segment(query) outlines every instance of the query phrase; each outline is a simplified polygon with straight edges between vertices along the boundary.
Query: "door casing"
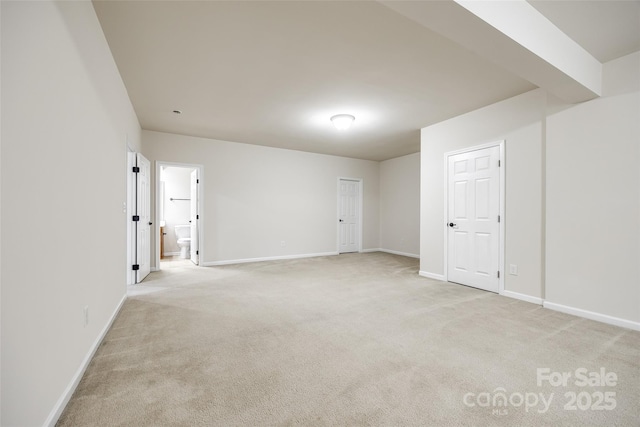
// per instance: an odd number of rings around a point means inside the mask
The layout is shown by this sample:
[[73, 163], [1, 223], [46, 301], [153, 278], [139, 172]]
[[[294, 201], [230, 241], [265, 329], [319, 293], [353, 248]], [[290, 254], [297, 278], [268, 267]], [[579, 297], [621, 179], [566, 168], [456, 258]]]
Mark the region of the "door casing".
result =
[[200, 164], [194, 164], [160, 161], [156, 161], [155, 176], [155, 221], [153, 221], [155, 226], [153, 232], [155, 236], [155, 263], [156, 267], [151, 270], [157, 272], [160, 268], [160, 241], [159, 237], [160, 229], [160, 222], [159, 218], [160, 206], [160, 179], [162, 167], [180, 167], [184, 168], [197, 169], [199, 182], [198, 187], [198, 204], [197, 209], [199, 217], [197, 242], [198, 240], [198, 245], [199, 267], [203, 264], [205, 246], [203, 237], [204, 235], [204, 220], [205, 216], [204, 209], [204, 166]]
[[127, 143], [125, 143], [127, 151], [127, 170], [126, 188], [127, 200], [123, 208], [126, 215], [127, 243], [126, 254], [127, 252], [126, 277], [126, 282], [127, 286], [136, 284], [136, 271], [132, 270], [132, 266], [135, 262], [136, 238], [134, 234], [134, 230], [132, 218], [136, 209], [135, 203], [136, 201], [136, 182], [135, 175], [133, 171], [136, 153]]
[[503, 293], [504, 289], [505, 269], [504, 270], [505, 248], [505, 225], [506, 221], [505, 212], [505, 193], [506, 176], [505, 172], [506, 168], [505, 155], [505, 140], [499, 140], [493, 142], [444, 153], [444, 213], [443, 217], [445, 221], [443, 225], [444, 250], [443, 255], [443, 271], [444, 281], [448, 281], [448, 235], [449, 231], [446, 225], [449, 217], [449, 195], [448, 186], [449, 182], [448, 159], [451, 156], [498, 146], [500, 152], [499, 156], [501, 165], [499, 169], [500, 191], [499, 214], [501, 219], [499, 225], [499, 259], [498, 264], [500, 273], [499, 282], [499, 293]]
[[140, 283], [151, 271], [150, 243], [151, 231], [153, 230], [151, 212], [151, 178], [152, 170], [150, 161], [140, 153], [136, 153], [136, 164], [140, 171], [136, 173], [136, 214], [140, 219], [135, 223], [136, 235], [136, 263], [140, 267], [136, 272], [136, 283]]
[[200, 184], [199, 172], [199, 168], [194, 168], [190, 176], [190, 216], [191, 236], [190, 259], [195, 265], [199, 265], [199, 232], [198, 232], [200, 225], [198, 189]]

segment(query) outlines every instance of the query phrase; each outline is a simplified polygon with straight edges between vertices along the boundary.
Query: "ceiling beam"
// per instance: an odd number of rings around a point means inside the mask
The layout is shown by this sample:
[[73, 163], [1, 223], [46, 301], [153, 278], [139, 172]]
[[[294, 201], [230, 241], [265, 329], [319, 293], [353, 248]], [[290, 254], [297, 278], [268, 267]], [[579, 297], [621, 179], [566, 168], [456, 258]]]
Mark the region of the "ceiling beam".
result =
[[381, 0], [387, 7], [454, 41], [472, 51], [555, 95], [566, 102], [575, 103], [595, 98], [601, 95], [602, 73], [602, 64], [524, 0], [496, 1], [451, 0], [441, 1], [395, 1]]

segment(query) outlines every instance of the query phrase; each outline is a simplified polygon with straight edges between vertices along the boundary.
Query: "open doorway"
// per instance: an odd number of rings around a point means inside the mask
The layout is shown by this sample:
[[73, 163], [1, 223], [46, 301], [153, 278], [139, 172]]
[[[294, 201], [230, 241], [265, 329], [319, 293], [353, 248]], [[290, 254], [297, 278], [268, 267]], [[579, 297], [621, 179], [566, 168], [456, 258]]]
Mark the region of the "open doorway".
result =
[[201, 207], [202, 193], [202, 165], [161, 162], [157, 162], [156, 181], [156, 209], [158, 221], [156, 245], [156, 265], [161, 269], [180, 267], [190, 267], [199, 265], [202, 254], [202, 211]]

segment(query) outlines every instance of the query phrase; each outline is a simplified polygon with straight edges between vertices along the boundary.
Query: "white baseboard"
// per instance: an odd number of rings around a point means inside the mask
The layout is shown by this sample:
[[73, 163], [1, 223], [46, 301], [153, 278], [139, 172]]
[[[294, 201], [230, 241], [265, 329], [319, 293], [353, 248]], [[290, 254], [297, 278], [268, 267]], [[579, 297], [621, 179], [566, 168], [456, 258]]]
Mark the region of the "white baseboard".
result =
[[535, 304], [540, 305], [544, 304], [543, 303], [543, 299], [538, 297], [535, 297], [524, 294], [506, 290], [504, 290], [498, 294], [500, 294], [500, 295], [516, 299]]
[[114, 311], [108, 322], [104, 327], [85, 357], [76, 373], [60, 398], [47, 418], [44, 424], [46, 426], [54, 427], [77, 387], [97, 350], [106, 335], [128, 296], [125, 294]]
[[171, 256], [178, 256], [182, 253], [179, 251], [175, 252], [164, 252], [163, 255], [164, 257]]
[[[331, 256], [338, 255], [338, 252], [326, 252], [324, 253], [320, 253], [304, 254], [279, 256], [254, 258], [206, 262], [202, 262], [200, 265], [205, 267], [246, 263], [280, 260], [297, 259], [314, 257], [325, 256]], [[361, 250], [361, 253], [381, 252], [385, 252], [408, 257], [419, 258], [419, 255], [399, 252], [378, 248], [369, 248]]]
[[383, 250], [379, 248], [369, 248], [367, 249], [363, 249], [359, 252], [363, 253], [380, 252]]
[[420, 258], [420, 256], [421, 255], [404, 252], [387, 249], [381, 248], [383, 249], [379, 249], [379, 251], [392, 254], [408, 257], [415, 258]]
[[420, 258], [419, 254], [415, 254], [397, 251], [388, 249], [380, 248], [370, 248], [368, 249], [363, 249], [360, 253], [380, 252], [388, 253], [403, 256], [414, 258]]
[[206, 267], [211, 266], [216, 266], [236, 264], [268, 261], [281, 260], [285, 260], [307, 258], [325, 256], [329, 256], [338, 255], [338, 252], [327, 252], [323, 253], [305, 254], [267, 257], [244, 259], [228, 260], [222, 261], [202, 262], [201, 265]]
[[589, 319], [638, 331], [640, 331], [640, 322], [637, 322], [611, 316], [586, 310], [576, 308], [546, 301], [544, 301], [543, 306], [545, 308]]
[[155, 272], [160, 271], [160, 268], [156, 267], [150, 267], [150, 272]]
[[436, 280], [443, 281], [445, 280], [444, 275], [440, 274], [437, 274], [424, 271], [419, 271], [419, 274], [420, 276]]

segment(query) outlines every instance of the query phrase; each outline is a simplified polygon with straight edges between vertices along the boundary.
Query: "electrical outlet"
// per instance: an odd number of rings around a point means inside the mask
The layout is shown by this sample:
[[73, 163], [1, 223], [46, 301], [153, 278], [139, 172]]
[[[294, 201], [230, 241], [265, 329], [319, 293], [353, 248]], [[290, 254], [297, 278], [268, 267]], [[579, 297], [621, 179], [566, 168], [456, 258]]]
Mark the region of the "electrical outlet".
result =
[[83, 315], [84, 327], [88, 326], [89, 322], [89, 307], [87, 306], [86, 305], [83, 309]]
[[518, 275], [518, 266], [514, 264], [510, 264], [509, 267], [509, 273], [512, 275]]

